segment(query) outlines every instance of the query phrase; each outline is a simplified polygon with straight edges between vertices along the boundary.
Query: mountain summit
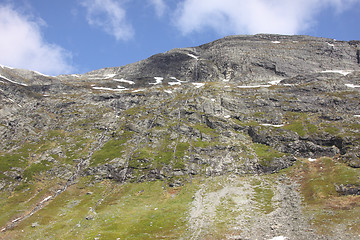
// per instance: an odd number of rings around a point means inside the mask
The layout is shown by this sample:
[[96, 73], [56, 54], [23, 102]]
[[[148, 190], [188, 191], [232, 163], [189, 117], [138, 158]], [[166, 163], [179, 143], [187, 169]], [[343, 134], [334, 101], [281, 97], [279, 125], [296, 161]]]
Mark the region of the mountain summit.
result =
[[339, 41], [323, 38], [261, 34], [252, 36], [230, 36], [196, 47], [170, 50], [126, 66], [100, 69], [83, 74], [48, 76], [32, 71], [0, 67], [0, 189], [1, 199], [0, 236], [5, 239], [40, 239], [73, 237], [76, 233], [77, 239], [153, 239], [157, 238], [194, 239], [359, 239], [360, 193], [360, 69], [358, 50], [360, 41]]

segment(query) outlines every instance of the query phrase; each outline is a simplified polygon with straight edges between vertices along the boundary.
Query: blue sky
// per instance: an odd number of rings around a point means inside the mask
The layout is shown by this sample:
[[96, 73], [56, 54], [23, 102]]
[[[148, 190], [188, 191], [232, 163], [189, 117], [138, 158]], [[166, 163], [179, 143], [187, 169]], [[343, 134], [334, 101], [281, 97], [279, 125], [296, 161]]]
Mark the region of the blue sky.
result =
[[273, 33], [278, 34], [303, 34], [322, 37], [334, 38], [338, 40], [360, 40], [360, 0], [172, 0], [0, 0], [0, 65], [29, 69], [52, 75], [85, 72], [106, 67], [122, 66], [174, 48], [197, 46], [228, 35], [241, 34]]

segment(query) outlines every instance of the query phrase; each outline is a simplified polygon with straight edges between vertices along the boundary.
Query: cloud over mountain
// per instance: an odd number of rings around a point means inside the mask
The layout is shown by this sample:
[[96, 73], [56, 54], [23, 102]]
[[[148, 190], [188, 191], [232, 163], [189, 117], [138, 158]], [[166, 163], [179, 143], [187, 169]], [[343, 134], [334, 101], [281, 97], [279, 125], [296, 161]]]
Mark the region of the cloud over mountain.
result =
[[101, 29], [107, 33], [113, 36], [118, 40], [127, 40], [131, 39], [134, 35], [134, 31], [132, 26], [127, 21], [126, 16], [126, 12], [122, 5], [122, 1], [110, 0], [83, 0], [82, 5], [87, 9], [87, 15], [86, 17], [89, 24], [96, 27]]
[[59, 46], [55, 44], [48, 43], [43, 37], [41, 30], [41, 27], [44, 23], [32, 19], [28, 16], [17, 11], [10, 5], [0, 5], [0, 64], [7, 65], [12, 67], [36, 70], [48, 74], [55, 75], [63, 73], [70, 73], [73, 69], [70, 64], [71, 60], [71, 53]]
[[184, 34], [201, 31], [209, 28], [221, 34], [242, 34], [268, 33], [291, 34], [296, 34], [308, 29], [316, 23], [315, 18], [318, 13], [324, 10], [330, 10], [339, 13], [359, 2], [358, 0], [294, 0], [290, 1], [286, 0], [255, 0], [251, 1], [243, 0], [184, 0], [179, 5], [177, 12], [176, 24]]

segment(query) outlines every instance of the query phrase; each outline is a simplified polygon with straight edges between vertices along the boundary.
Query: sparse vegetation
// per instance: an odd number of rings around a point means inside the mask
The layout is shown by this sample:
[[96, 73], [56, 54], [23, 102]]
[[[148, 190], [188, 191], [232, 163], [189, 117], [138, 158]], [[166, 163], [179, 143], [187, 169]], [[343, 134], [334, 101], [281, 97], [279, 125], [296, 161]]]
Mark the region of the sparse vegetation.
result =
[[277, 151], [270, 147], [266, 145], [257, 143], [254, 143], [252, 146], [256, 154], [260, 160], [260, 164], [264, 166], [268, 166], [268, 165], [274, 158], [278, 158], [283, 156], [286, 154]]

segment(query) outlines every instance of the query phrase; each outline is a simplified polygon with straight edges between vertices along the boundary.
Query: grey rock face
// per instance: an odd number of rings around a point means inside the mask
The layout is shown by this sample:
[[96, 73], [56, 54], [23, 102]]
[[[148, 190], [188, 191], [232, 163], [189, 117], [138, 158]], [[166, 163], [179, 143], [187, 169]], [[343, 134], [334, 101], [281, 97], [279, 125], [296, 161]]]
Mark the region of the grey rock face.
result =
[[[35, 72], [0, 67], [0, 138], [0, 156], [5, 160], [1, 173], [10, 179], [22, 181], [24, 175], [41, 174], [66, 179], [71, 183], [79, 176], [92, 176], [95, 180], [112, 179], [119, 181], [148, 181], [162, 179], [175, 186], [193, 175], [214, 176], [232, 172], [238, 174], [272, 173], [291, 166], [297, 158], [338, 157], [352, 167], [359, 167], [359, 103], [360, 67], [357, 61], [356, 42], [345, 42], [306, 36], [257, 35], [253, 36], [230, 36], [198, 47], [172, 50], [126, 66], [96, 70], [82, 75], [62, 75], [55, 77], [45, 76]], [[15, 171], [10, 169], [11, 164], [20, 169]]]
[[349, 42], [337, 41], [332, 39], [318, 38], [306, 36], [296, 36], [266, 35], [262, 34], [253, 36], [230, 36], [198, 47], [182, 49], [175, 49], [168, 52], [155, 55], [145, 60], [118, 68], [112, 68], [97, 70], [89, 73], [88, 75], [114, 74], [134, 81], [140, 84], [150, 77], [162, 77], [167, 78], [174, 77], [181, 80], [194, 81], [220, 81], [224, 79], [233, 82], [239, 82], [248, 84], [261, 83], [301, 75], [336, 69], [358, 70], [356, 44]]

